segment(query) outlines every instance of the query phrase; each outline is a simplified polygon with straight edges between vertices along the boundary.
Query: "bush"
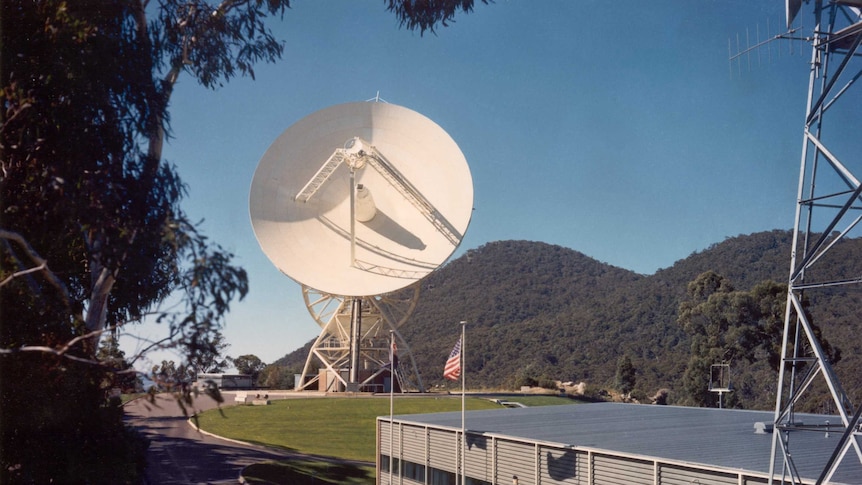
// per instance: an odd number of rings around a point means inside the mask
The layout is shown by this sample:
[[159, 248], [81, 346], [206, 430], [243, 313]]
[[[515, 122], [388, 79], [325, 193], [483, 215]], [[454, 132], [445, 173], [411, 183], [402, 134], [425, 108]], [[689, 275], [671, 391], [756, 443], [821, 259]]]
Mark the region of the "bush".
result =
[[669, 390], [664, 388], [657, 390], [655, 395], [651, 399], [652, 403], [658, 405], [667, 405], [668, 403]]
[[3, 377], [0, 395], [0, 415], [6, 417], [0, 426], [0, 483], [108, 483], [115, 484], [138, 483], [143, 475], [148, 443], [140, 434], [124, 425], [122, 407], [117, 399], [106, 399], [106, 389], [100, 383], [111, 382], [102, 368], [89, 364], [81, 364], [50, 355], [31, 355], [13, 354], [0, 357], [0, 373]]
[[539, 377], [537, 381], [537, 386], [545, 389], [557, 390], [559, 387], [556, 380], [549, 377], [543, 375], [543, 376]]
[[605, 389], [599, 386], [592, 384], [587, 383], [585, 387], [583, 396], [587, 399], [598, 401], [603, 401], [607, 400], [610, 396], [609, 392]]

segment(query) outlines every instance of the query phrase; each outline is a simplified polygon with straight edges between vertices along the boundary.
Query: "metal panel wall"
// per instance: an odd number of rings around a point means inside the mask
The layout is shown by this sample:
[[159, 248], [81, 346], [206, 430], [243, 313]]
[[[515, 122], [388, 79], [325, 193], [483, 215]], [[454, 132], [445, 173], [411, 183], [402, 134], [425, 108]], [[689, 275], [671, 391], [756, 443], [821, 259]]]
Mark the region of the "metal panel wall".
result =
[[468, 432], [466, 439], [465, 462], [467, 475], [488, 482], [492, 482], [494, 474], [493, 467], [493, 440], [488, 437], [472, 434]]
[[379, 425], [379, 437], [380, 443], [379, 448], [379, 452], [388, 456], [391, 449], [394, 457], [398, 457], [400, 453], [399, 450], [401, 442], [400, 433], [400, 425], [396, 422], [391, 434], [393, 443], [391, 448], [390, 445], [390, 423], [383, 421], [378, 421]]
[[[743, 485], [760, 485], [768, 483], [768, 478], [762, 477], [753, 477], [745, 476], [743, 480]], [[794, 485], [791, 481], [787, 480], [782, 480], [777, 477], [773, 481], [773, 485]], [[809, 483], [814, 483], [813, 481]]]
[[591, 485], [590, 476], [591, 478], [591, 455], [586, 452], [579, 452], [576, 456], [578, 474], [576, 483], [579, 485]]
[[[518, 476], [519, 485], [680, 485], [694, 483], [706, 483], [720, 485], [759, 485], [767, 482], [760, 476], [754, 477], [731, 470], [721, 471], [693, 464], [655, 462], [654, 460], [634, 458], [596, 450], [573, 449], [498, 437], [491, 437], [468, 433], [465, 460], [468, 477], [500, 485], [508, 485], [514, 476]], [[394, 457], [452, 473], [458, 473], [457, 463], [460, 452], [457, 430], [431, 428], [426, 426], [396, 423], [393, 434]], [[389, 456], [389, 422], [378, 420], [378, 453]], [[378, 483], [388, 483], [388, 474], [378, 469]]]
[[654, 464], [650, 461], [638, 460], [622, 457], [593, 454], [593, 483], [605, 485], [654, 485]]
[[403, 447], [401, 451], [403, 459], [421, 464], [426, 464], [426, 441], [427, 436], [425, 428], [407, 425], [403, 425], [401, 433], [401, 442]]
[[586, 477], [586, 470], [579, 472], [578, 467], [578, 453], [574, 450], [562, 450], [558, 448], [546, 447], [539, 447], [540, 469], [540, 482], [542, 485], [553, 484], [580, 485], [578, 478], [582, 474]]
[[389, 449], [388, 442], [389, 444], [389, 431], [390, 423], [384, 421], [378, 420], [378, 441], [379, 439], [378, 449], [380, 452], [384, 452]]
[[536, 485], [536, 448], [534, 444], [517, 442], [498, 439], [496, 441], [496, 462], [497, 466], [496, 483], [506, 484], [511, 483], [513, 476], [517, 476], [519, 485]]
[[428, 441], [429, 445], [429, 465], [438, 469], [457, 473], [457, 462], [459, 453], [458, 449], [460, 443], [456, 436], [455, 432], [436, 429], [429, 429]]
[[696, 469], [672, 465], [662, 464], [659, 469], [660, 483], [663, 485], [687, 485], [693, 483], [706, 483], [718, 485], [739, 485], [739, 477], [737, 474], [725, 473], [701, 469]]

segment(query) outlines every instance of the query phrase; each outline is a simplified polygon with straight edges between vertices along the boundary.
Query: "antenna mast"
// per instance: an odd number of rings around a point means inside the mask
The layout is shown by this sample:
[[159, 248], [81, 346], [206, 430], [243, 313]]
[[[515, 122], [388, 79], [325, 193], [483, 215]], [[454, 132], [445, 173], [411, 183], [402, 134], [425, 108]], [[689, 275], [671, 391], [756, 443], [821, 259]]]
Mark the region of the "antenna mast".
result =
[[[835, 120], [859, 122], [859, 106], [848, 93], [862, 74], [862, 21], [861, 0], [813, 0], [814, 27], [810, 38], [811, 52], [809, 88], [804, 126], [792, 250], [774, 422], [769, 482], [802, 484], [802, 479], [792, 458], [805, 453], [798, 433], [823, 431], [823, 424], [803, 423], [795, 418], [796, 409], [820, 396], [814, 392], [815, 383], [822, 379], [826, 389], [823, 403], [840, 415], [838, 438], [832, 456], [825, 462], [816, 483], [829, 483], [844, 459], [862, 461], [860, 418], [862, 406], [853, 404], [840, 383], [812, 315], [822, 315], [827, 312], [859, 315], [860, 308], [829, 308], [829, 294], [862, 286], [862, 277], [846, 275], [849, 263], [836, 252], [836, 244], [845, 238], [859, 235], [858, 224], [862, 219], [862, 184], [852, 171], [862, 166], [860, 150], [840, 151], [842, 142], [854, 142], [859, 130], [843, 131]], [[802, 0], [786, 0], [787, 24], [791, 24], [802, 6]], [[858, 373], [861, 369], [848, 369], [849, 373]], [[860, 389], [854, 393], [858, 402]]]
[[[801, 40], [806, 41], [811, 40], [797, 35], [801, 27], [792, 27], [789, 20], [786, 31], [772, 34], [772, 27], [767, 17], [765, 32], [765, 37], [761, 39], [760, 25], [757, 25], [754, 34], [756, 38], [752, 39], [750, 29], [745, 30], [744, 41], [738, 33], [734, 39], [728, 37], [728, 57], [730, 78], [734, 79], [734, 71], [736, 71], [736, 77], [741, 79], [744, 61], [747, 72], [752, 70], [752, 54], [756, 55], [754, 61], [759, 68], [764, 62], [764, 56], [767, 63], [772, 63], [773, 57], [772, 42], [778, 40]], [[796, 54], [793, 49], [793, 43], [789, 43], [788, 55], [792, 56]], [[774, 54], [777, 58], [781, 58], [781, 48], [777, 47]], [[762, 50], [766, 49], [765, 56]]]

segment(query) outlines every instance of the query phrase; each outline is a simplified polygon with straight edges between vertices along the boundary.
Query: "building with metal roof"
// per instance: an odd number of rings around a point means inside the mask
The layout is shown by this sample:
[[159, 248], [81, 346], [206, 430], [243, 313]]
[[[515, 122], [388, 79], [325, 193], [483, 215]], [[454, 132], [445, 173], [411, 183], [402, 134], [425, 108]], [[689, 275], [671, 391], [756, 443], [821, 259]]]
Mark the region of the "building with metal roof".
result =
[[[585, 404], [475, 411], [465, 413], [466, 442], [461, 443], [461, 412], [394, 416], [391, 426], [389, 415], [377, 419], [378, 483], [453, 485], [462, 483], [459, 475], [465, 475], [464, 485], [506, 484], [527, 485], [561, 484], [582, 485], [730, 484], [739, 485], [767, 483], [771, 453], [773, 413], [761, 411], [608, 403]], [[840, 436], [838, 432], [829, 432], [829, 424], [841, 424], [837, 416], [797, 414], [796, 420], [822, 427], [820, 431], [793, 431], [785, 437], [794, 443], [794, 463], [805, 483], [815, 483]], [[862, 484], [862, 465], [856, 460], [846, 460], [830, 483]], [[780, 476], [774, 483], [782, 483]]]

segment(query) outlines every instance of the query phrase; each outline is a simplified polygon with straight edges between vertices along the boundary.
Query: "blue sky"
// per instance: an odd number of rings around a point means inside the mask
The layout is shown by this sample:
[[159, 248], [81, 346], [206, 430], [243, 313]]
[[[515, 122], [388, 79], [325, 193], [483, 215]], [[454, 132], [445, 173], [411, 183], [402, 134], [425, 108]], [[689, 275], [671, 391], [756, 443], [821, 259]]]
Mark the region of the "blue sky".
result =
[[[773, 34], [783, 19], [783, 1], [715, 0], [650, 2], [586, 0], [528, 2], [498, 0], [429, 35], [402, 30], [380, 1], [353, 2], [297, 0], [281, 21], [273, 18], [269, 25], [287, 47], [280, 63], [256, 66], [256, 80], [238, 78], [216, 91], [208, 91], [182, 75], [171, 102], [172, 139], [165, 147], [165, 158], [176, 165], [191, 189], [184, 207], [212, 239], [233, 252], [250, 277], [250, 292], [244, 301], [234, 304], [225, 329], [230, 355], [254, 354], [269, 363], [318, 336], [319, 328], [306, 311], [299, 286], [278, 271], [259, 249], [248, 216], [248, 189], [260, 157], [283, 130], [308, 114], [331, 105], [379, 97], [426, 115], [446, 130], [459, 145], [470, 166], [474, 184], [474, 216], [457, 255], [495, 240], [537, 240], [570, 248], [609, 264], [648, 275], [726, 238], [764, 230], [792, 228], [808, 76], [808, 44], [773, 42], [770, 59], [765, 49], [742, 61], [741, 71], [728, 65], [728, 42], [765, 35], [768, 22]], [[129, 328], [129, 333], [155, 339], [165, 330], [147, 323]], [[122, 339], [127, 355], [134, 353], [139, 344], [130, 336]], [[799, 24], [811, 23], [810, 7], [804, 5]]]

